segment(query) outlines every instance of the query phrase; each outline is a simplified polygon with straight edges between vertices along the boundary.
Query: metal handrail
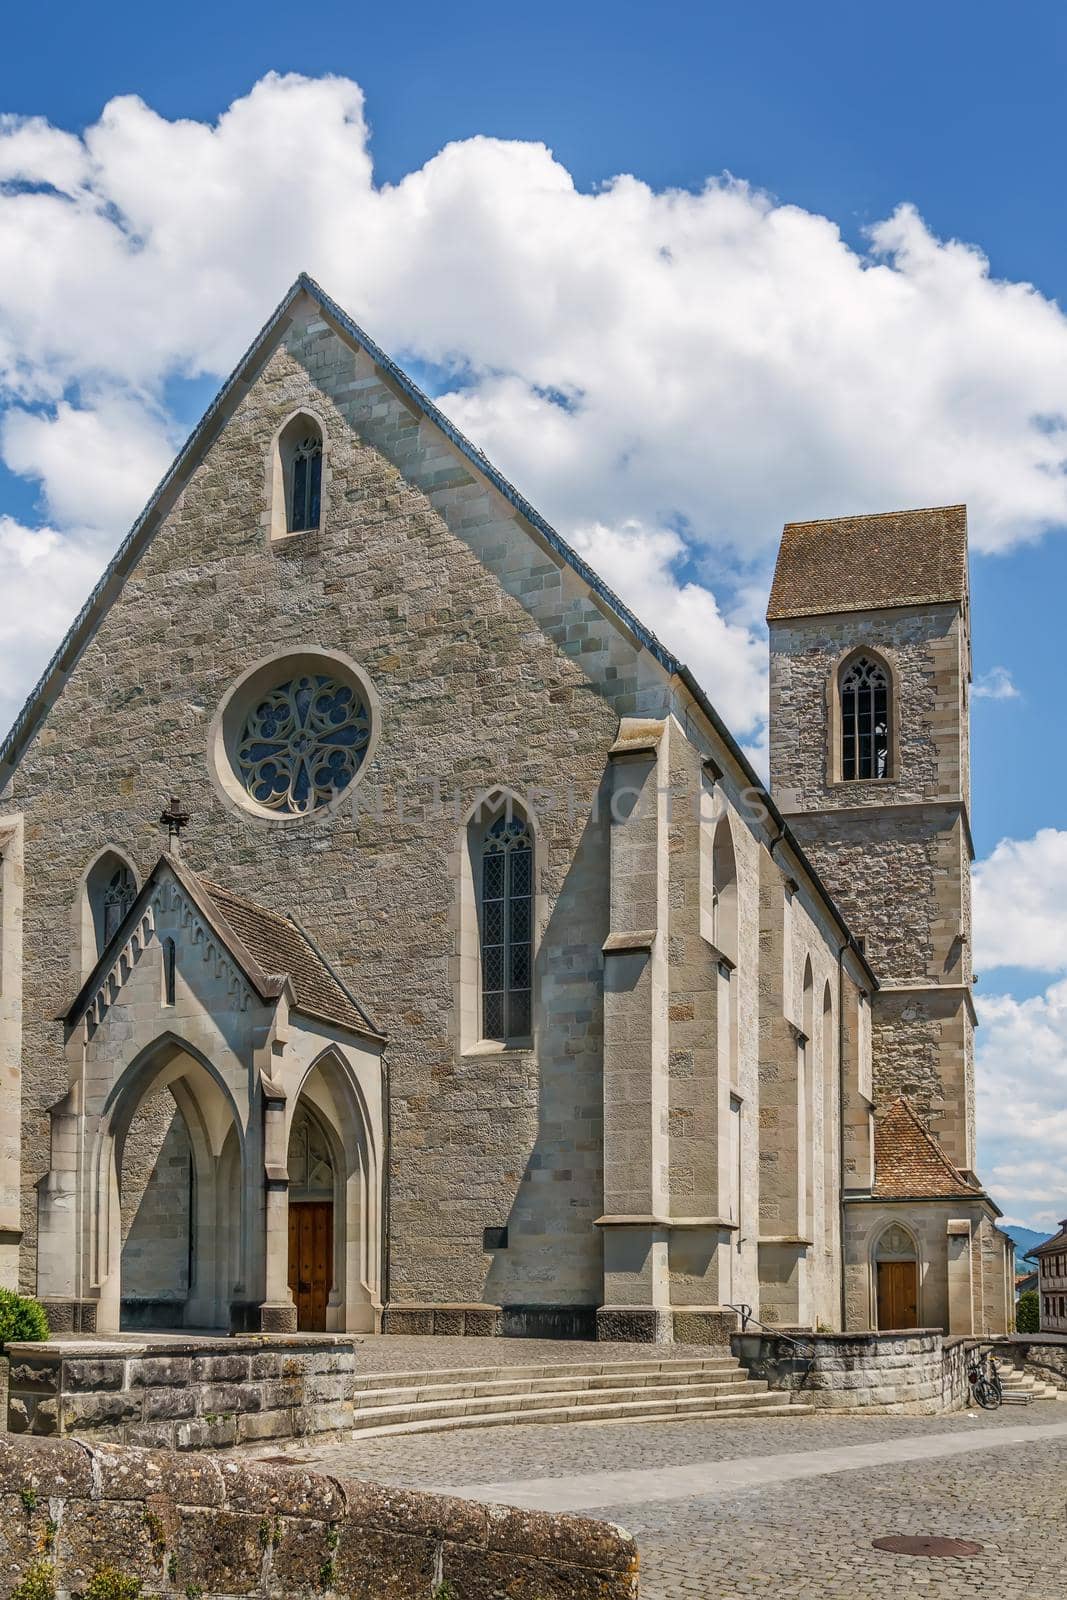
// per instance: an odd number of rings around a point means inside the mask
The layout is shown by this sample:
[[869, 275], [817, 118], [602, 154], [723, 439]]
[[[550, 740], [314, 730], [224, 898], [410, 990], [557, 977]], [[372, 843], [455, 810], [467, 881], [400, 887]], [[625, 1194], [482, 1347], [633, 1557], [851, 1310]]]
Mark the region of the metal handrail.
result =
[[[815, 1358], [814, 1349], [805, 1358], [802, 1346], [802, 1340], [784, 1333], [773, 1327], [767, 1325], [753, 1315], [751, 1306], [743, 1303], [739, 1304], [727, 1303], [726, 1308], [735, 1311], [741, 1319], [741, 1334], [747, 1332], [750, 1323], [777, 1340], [793, 1346], [805, 1361], [805, 1369], [800, 1388], [804, 1387], [810, 1377]], [[813, 1347], [816, 1334], [806, 1336], [808, 1344]]]

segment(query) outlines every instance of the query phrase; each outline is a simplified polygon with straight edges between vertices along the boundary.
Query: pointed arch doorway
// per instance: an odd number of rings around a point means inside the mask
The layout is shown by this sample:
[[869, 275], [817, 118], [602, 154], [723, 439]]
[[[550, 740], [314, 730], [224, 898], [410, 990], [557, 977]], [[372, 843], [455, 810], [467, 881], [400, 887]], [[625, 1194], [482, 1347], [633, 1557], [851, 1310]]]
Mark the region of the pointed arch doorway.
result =
[[908, 1330], [919, 1326], [919, 1264], [915, 1241], [909, 1231], [899, 1224], [893, 1224], [883, 1232], [877, 1243], [875, 1255], [875, 1277], [877, 1328], [882, 1331]]
[[327, 1331], [330, 1296], [334, 1286], [334, 1211], [337, 1170], [332, 1143], [323, 1121], [303, 1096], [295, 1114], [289, 1140], [289, 1289], [297, 1309], [298, 1331]]
[[333, 1047], [318, 1058], [305, 1075], [292, 1101], [288, 1124], [287, 1160], [288, 1184], [288, 1290], [300, 1332], [374, 1331], [380, 1307], [380, 1186], [378, 1149], [361, 1087], [344, 1055]]

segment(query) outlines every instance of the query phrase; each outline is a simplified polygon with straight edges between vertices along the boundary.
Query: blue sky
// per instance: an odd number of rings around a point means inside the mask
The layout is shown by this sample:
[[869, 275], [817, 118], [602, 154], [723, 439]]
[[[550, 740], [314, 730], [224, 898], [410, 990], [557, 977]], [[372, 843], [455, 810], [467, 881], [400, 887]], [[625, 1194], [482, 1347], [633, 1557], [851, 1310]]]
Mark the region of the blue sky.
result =
[[[975, 669], [974, 822], [985, 927], [1013, 935], [979, 937], [980, 997], [991, 997], [983, 1043], [983, 1160], [1010, 1216], [1039, 1226], [1060, 1216], [1067, 1193], [1067, 937], [1058, 918], [1067, 888], [1060, 801], [1067, 770], [1057, 679], [1067, 567], [1067, 500], [1058, 443], [1067, 415], [1067, 214], [1059, 203], [1067, 17], [1056, 5], [902, 4], [872, 14], [854, 5], [463, 5], [285, 7], [272, 3], [93, 9], [46, 3], [7, 15], [0, 83], [0, 367], [0, 722], [9, 720], [80, 596], [237, 354], [303, 265], [441, 394], [446, 407], [694, 666], [757, 756], [762, 742], [762, 601], [782, 519], [966, 498], [972, 510]], [[1027, 1175], [1031, 1121], [1056, 1130], [1052, 1165]], [[678, 377], [677, 417], [659, 434], [645, 420]], [[334, 223], [326, 178], [359, 196]], [[691, 275], [684, 290], [661, 281], [655, 252]], [[114, 470], [84, 477], [86, 451], [101, 449]], [[270, 73], [303, 75], [311, 87], [284, 92]], [[588, 293], [604, 323], [569, 312]], [[689, 211], [664, 197], [689, 190]], [[611, 398], [629, 384], [629, 410]]]

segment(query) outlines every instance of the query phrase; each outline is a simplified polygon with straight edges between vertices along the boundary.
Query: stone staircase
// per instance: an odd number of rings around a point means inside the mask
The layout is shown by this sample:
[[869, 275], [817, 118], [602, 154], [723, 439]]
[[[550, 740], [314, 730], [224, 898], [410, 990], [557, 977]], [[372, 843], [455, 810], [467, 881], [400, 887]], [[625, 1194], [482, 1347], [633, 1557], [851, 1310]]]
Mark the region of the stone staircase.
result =
[[422, 1372], [363, 1374], [354, 1379], [354, 1439], [513, 1424], [702, 1419], [807, 1414], [811, 1406], [792, 1404], [784, 1393], [770, 1391], [765, 1381], [749, 1379], [736, 1357], [720, 1352], [705, 1358], [568, 1363]]
[[1000, 1369], [1004, 1404], [1028, 1404], [1038, 1399], [1056, 1399], [1067, 1400], [1067, 1391], [1024, 1370], [1005, 1366]]

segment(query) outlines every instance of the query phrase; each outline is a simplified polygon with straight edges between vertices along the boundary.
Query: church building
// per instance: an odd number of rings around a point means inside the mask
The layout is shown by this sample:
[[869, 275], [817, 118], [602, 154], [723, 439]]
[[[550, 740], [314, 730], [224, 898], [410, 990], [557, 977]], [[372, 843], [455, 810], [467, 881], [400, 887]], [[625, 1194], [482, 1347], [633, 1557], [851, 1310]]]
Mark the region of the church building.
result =
[[1006, 1332], [1013, 1316], [1012, 1247], [976, 1172], [971, 958], [968, 706], [970, 655], [965, 508], [958, 506], [786, 526], [770, 600], [770, 789], [762, 783], [700, 682], [317, 284], [301, 276], [239, 364], [111, 562], [0, 750], [0, 1282], [41, 1296], [55, 1331], [186, 1329], [466, 1332], [722, 1342], [744, 1312], [770, 1327]]

